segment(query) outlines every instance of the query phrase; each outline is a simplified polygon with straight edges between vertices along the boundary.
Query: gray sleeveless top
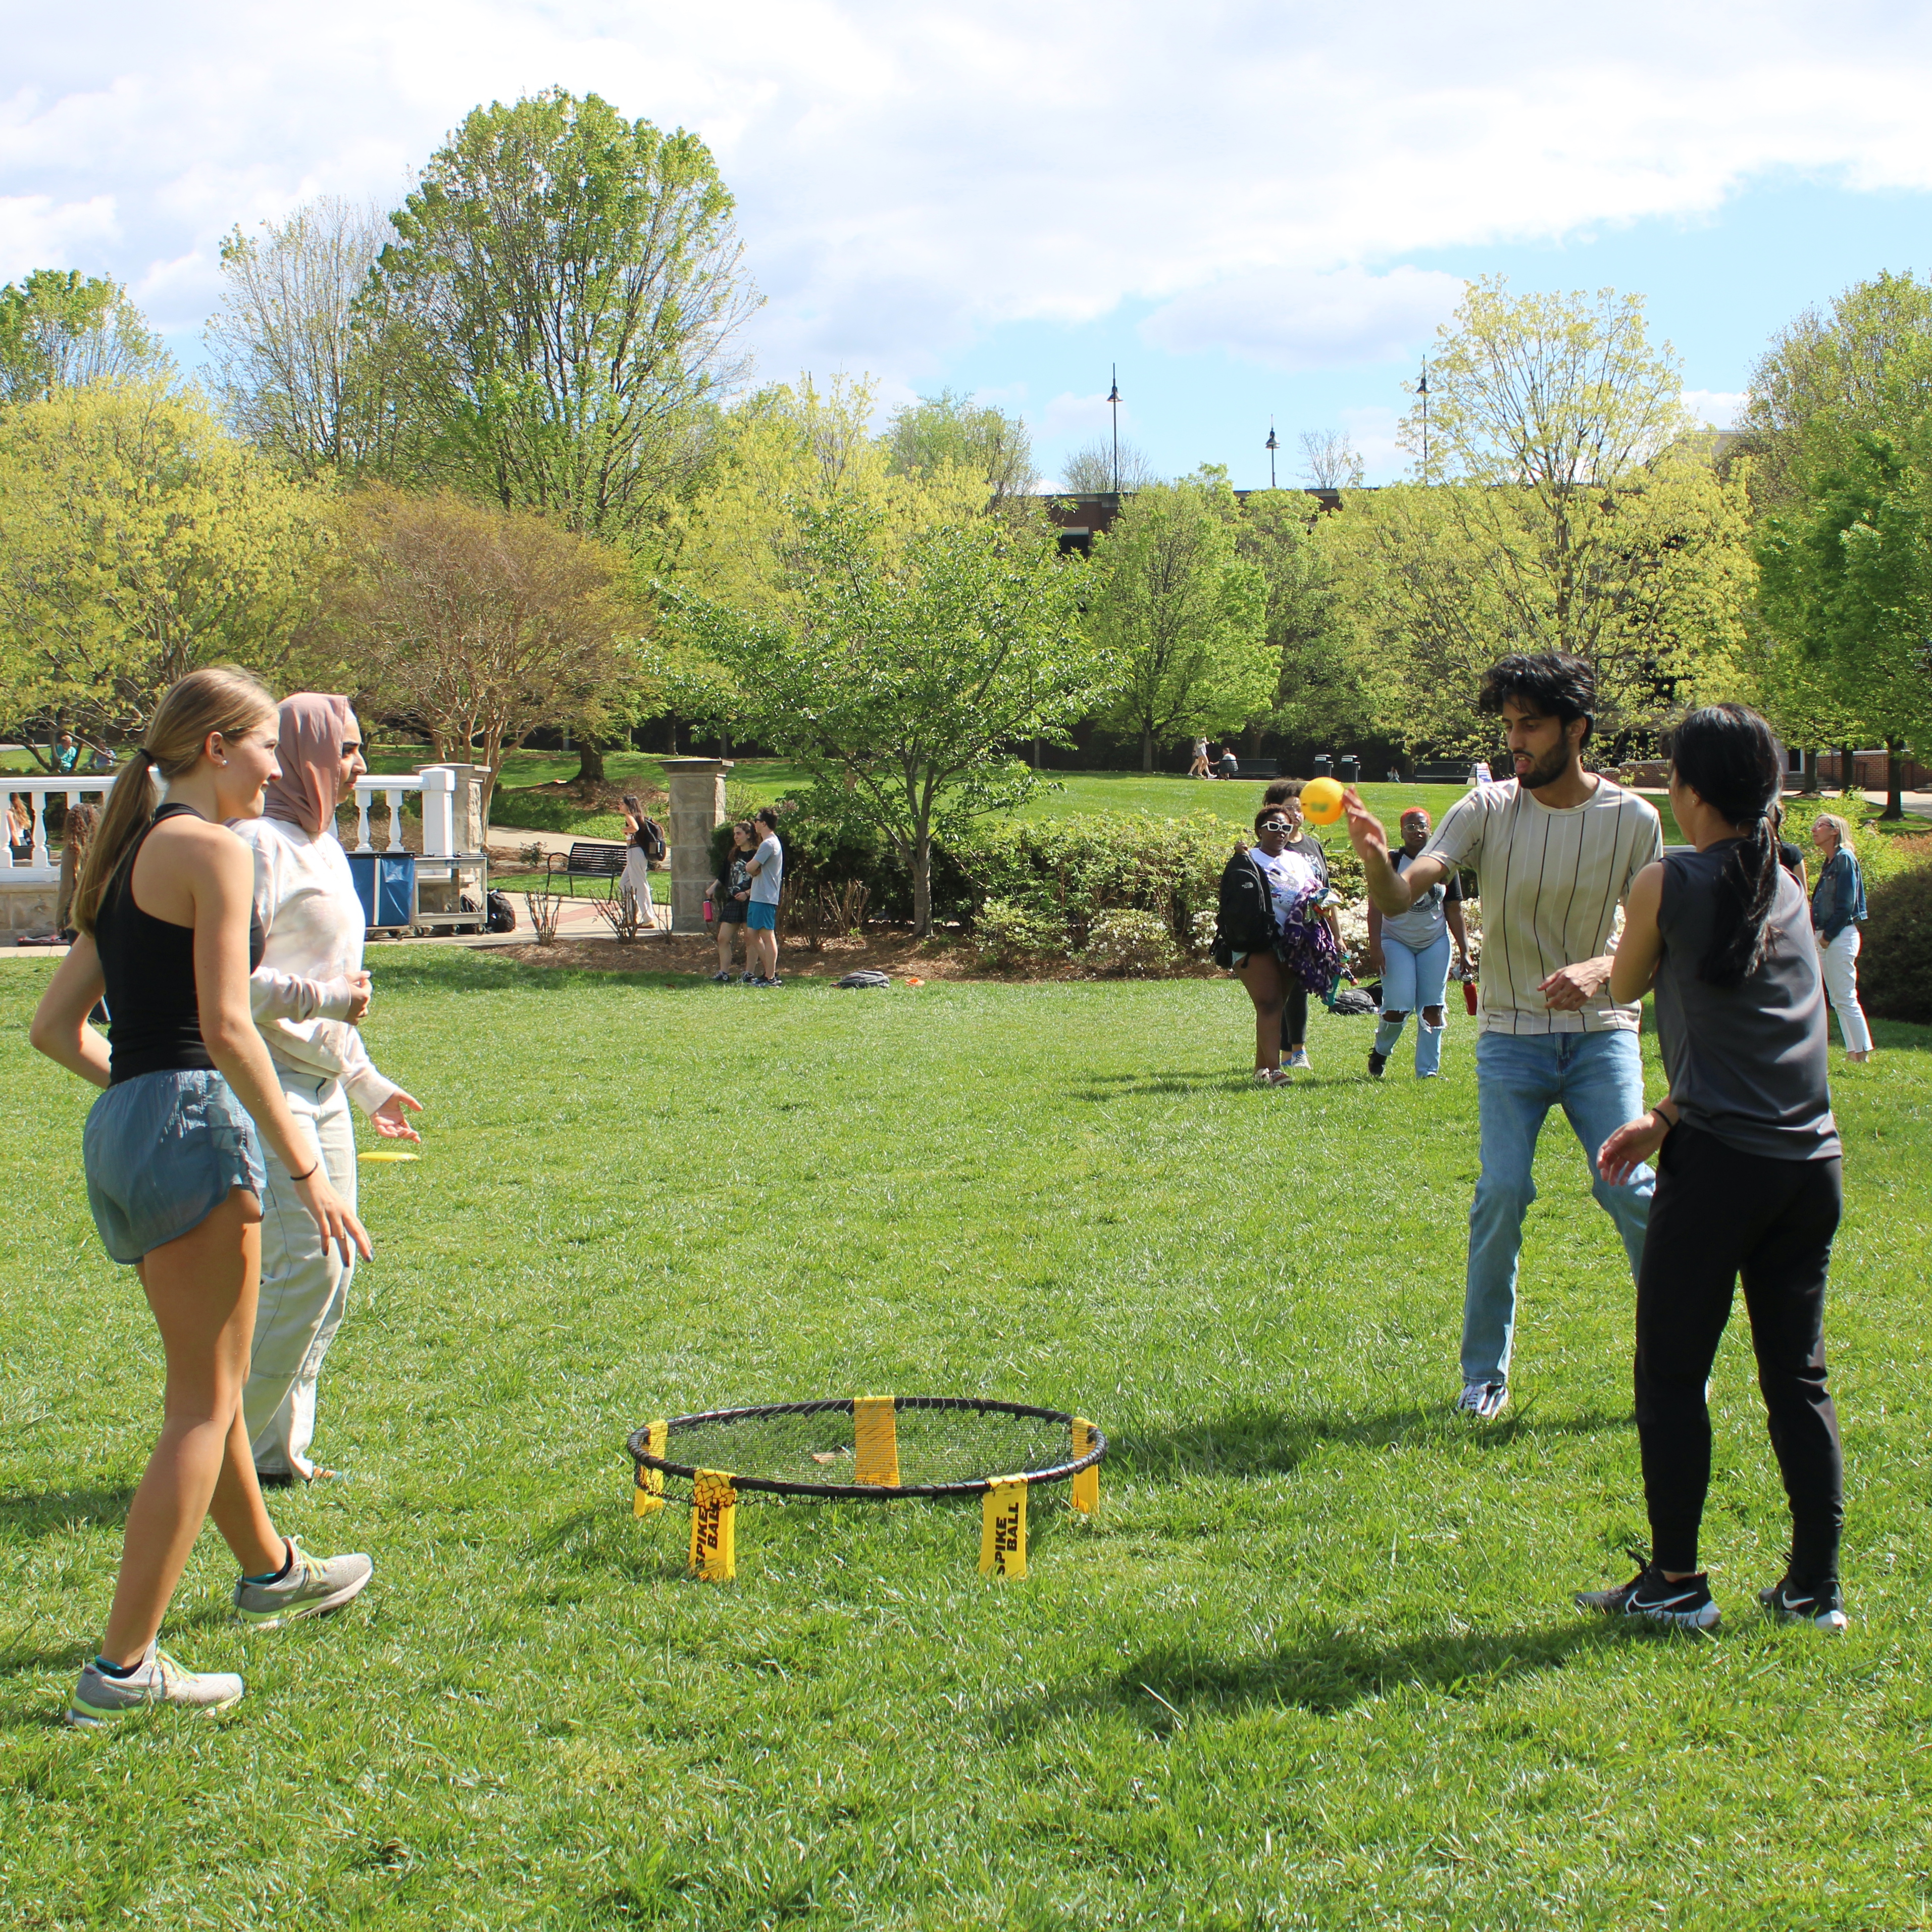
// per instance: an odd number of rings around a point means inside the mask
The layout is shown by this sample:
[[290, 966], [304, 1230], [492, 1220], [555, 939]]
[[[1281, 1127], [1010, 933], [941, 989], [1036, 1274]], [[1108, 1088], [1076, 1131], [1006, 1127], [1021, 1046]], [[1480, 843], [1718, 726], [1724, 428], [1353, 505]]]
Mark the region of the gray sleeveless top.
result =
[[1719, 876], [1736, 841], [1724, 841], [1702, 851], [1666, 851], [1658, 924], [1664, 945], [1654, 986], [1660, 1047], [1675, 1103], [1684, 1122], [1743, 1152], [1778, 1160], [1824, 1160], [1841, 1154], [1827, 1087], [1826, 1012], [1808, 905], [1796, 880], [1779, 865], [1765, 957], [1756, 970], [1736, 988], [1712, 987], [1696, 976], [1712, 934]]

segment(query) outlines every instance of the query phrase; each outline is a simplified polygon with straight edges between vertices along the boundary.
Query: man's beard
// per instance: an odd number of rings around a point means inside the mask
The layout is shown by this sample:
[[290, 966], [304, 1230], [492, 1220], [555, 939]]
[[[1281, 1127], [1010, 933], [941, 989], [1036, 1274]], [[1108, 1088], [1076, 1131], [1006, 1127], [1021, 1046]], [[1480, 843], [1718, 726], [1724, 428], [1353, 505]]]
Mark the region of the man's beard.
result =
[[1543, 760], [1533, 762], [1528, 772], [1519, 777], [1519, 783], [1526, 789], [1534, 790], [1553, 783], [1565, 774], [1571, 761], [1571, 754], [1568, 746], [1558, 746]]

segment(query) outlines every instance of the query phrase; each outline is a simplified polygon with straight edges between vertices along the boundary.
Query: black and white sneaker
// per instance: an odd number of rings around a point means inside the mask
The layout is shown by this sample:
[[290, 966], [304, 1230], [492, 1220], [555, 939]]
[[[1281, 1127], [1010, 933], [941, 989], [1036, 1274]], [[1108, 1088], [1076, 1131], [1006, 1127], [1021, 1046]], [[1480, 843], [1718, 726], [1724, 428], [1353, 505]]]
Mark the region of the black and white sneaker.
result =
[[1699, 1573], [1674, 1582], [1666, 1580], [1654, 1562], [1648, 1564], [1629, 1583], [1611, 1589], [1576, 1592], [1574, 1599], [1578, 1609], [1616, 1616], [1642, 1617], [1659, 1623], [1699, 1632], [1708, 1632], [1718, 1626], [1720, 1613], [1711, 1594], [1706, 1573]]
[[1843, 1634], [1849, 1626], [1840, 1586], [1835, 1580], [1817, 1584], [1798, 1584], [1788, 1574], [1778, 1585], [1760, 1591], [1758, 1598], [1767, 1612], [1780, 1622], [1808, 1622], [1817, 1629], [1834, 1634]]
[[1370, 1077], [1378, 1079], [1383, 1078], [1387, 1063], [1387, 1056], [1381, 1052], [1372, 1050], [1368, 1058], [1367, 1069]]
[[1492, 1382], [1466, 1383], [1456, 1405], [1456, 1412], [1470, 1414], [1481, 1420], [1495, 1420], [1508, 1405], [1509, 1394], [1505, 1383]]

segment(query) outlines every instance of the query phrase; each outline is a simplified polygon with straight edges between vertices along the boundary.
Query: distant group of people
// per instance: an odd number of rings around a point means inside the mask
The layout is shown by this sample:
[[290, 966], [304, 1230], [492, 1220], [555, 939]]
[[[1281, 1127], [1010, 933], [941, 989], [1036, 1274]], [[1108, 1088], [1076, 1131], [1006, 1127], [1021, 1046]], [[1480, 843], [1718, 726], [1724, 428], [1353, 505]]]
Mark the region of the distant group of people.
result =
[[[706, 918], [716, 928], [718, 966], [712, 977], [714, 984], [739, 983], [766, 988], [778, 987], [777, 916], [782, 888], [784, 855], [778, 835], [778, 812], [768, 806], [733, 825], [720, 874], [711, 881], [706, 898]], [[736, 934], [744, 934], [745, 958], [742, 973], [734, 974]]]
[[1190, 778], [1234, 779], [1239, 777], [1239, 760], [1232, 744], [1224, 744], [1217, 752], [1205, 737], [1196, 737], [1193, 742], [1190, 764], [1186, 776]]

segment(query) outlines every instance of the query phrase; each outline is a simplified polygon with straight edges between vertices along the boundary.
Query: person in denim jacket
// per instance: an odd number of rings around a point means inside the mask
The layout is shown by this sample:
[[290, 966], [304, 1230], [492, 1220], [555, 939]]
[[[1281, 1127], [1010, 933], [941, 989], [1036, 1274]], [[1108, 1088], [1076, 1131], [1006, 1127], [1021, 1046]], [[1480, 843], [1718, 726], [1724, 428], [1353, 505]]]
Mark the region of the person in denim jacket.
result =
[[1848, 1061], [1864, 1062], [1872, 1050], [1872, 1036], [1857, 996], [1857, 961], [1862, 941], [1858, 926], [1868, 916], [1861, 869], [1851, 844], [1850, 824], [1838, 814], [1821, 814], [1813, 822], [1812, 838], [1824, 858], [1811, 897], [1811, 916], [1828, 998], [1838, 1018]]

